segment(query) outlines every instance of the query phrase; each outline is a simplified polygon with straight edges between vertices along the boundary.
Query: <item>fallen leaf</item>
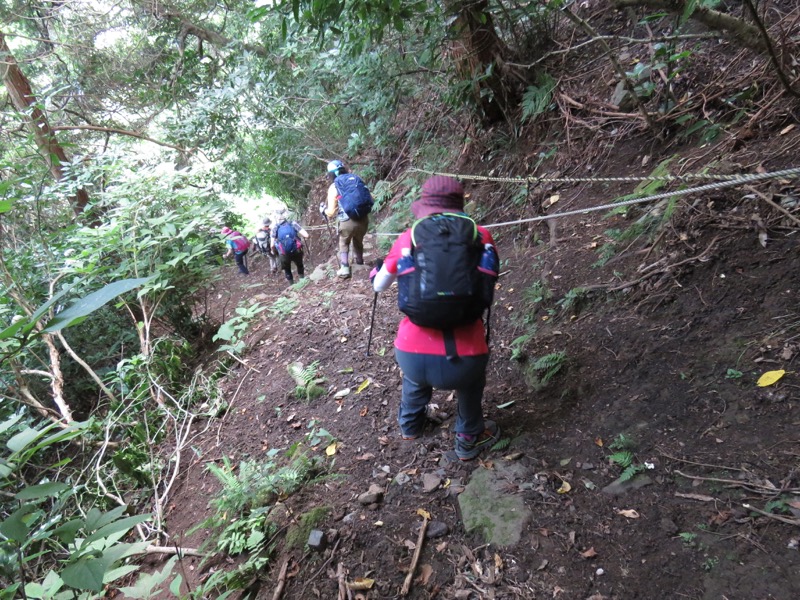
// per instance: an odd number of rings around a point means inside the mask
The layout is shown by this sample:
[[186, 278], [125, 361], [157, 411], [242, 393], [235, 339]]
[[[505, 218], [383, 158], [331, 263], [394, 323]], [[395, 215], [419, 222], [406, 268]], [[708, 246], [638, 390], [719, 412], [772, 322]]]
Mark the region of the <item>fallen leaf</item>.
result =
[[501, 571], [503, 569], [504, 565], [503, 561], [499, 554], [495, 553], [494, 555], [494, 559], [495, 567], [497, 571]]
[[347, 582], [347, 587], [351, 590], [369, 590], [374, 586], [375, 580], [366, 578], [356, 578], [351, 582]]
[[339, 374], [350, 374], [354, 372], [354, 371], [353, 367], [347, 367], [338, 371]]
[[557, 493], [561, 494], [565, 494], [571, 491], [571, 485], [566, 481], [562, 480], [562, 484], [561, 485], [557, 491]]
[[373, 459], [376, 456], [372, 453], [366, 453], [359, 456], [355, 457], [355, 460], [357, 460], [361, 461]]
[[500, 409], [506, 408], [514, 404], [516, 402], [513, 400], [508, 402], [507, 402], [500, 405], [497, 405], [497, 408]]
[[380, 520], [379, 520], [375, 522], [374, 521], [374, 525], [378, 527], [382, 527], [384, 524], [384, 522]]
[[420, 508], [416, 510], [416, 514], [417, 514], [430, 521], [431, 517], [431, 516], [429, 512], [428, 512], [423, 509]]
[[571, 462], [572, 458], [570, 456], [569, 458], [563, 459], [562, 458], [559, 462], [560, 466], [566, 466]]
[[350, 388], [345, 388], [343, 389], [338, 391], [334, 394], [333, 398], [335, 399], [339, 399], [344, 397], [350, 394], [351, 391]]
[[505, 459], [503, 460], [512, 461], [520, 459], [523, 455], [523, 453], [521, 452], [514, 452], [502, 457]]
[[545, 569], [549, 563], [550, 562], [546, 559], [545, 558], [537, 568], [537, 571], [541, 571]]
[[426, 586], [430, 578], [433, 573], [433, 569], [431, 565], [425, 564], [420, 566], [420, 574], [418, 578], [419, 581], [422, 586]]
[[358, 387], [356, 391], [356, 393], [360, 393], [370, 385], [371, 381], [370, 379], [365, 379]]
[[364, 406], [359, 412], [359, 414], [361, 417], [365, 417], [368, 413], [368, 407]]
[[326, 448], [325, 452], [327, 456], [332, 456], [336, 454], [338, 446], [338, 442], [333, 442]]
[[636, 519], [640, 517], [639, 513], [635, 510], [631, 509], [624, 509], [620, 510], [617, 510], [616, 513], [630, 519]]
[[447, 548], [448, 544], [445, 540], [436, 546], [436, 551], [441, 553], [442, 552]]
[[757, 386], [764, 387], [772, 385], [782, 378], [786, 372], [785, 370], [776, 370], [772, 371], [768, 371], [761, 375], [757, 382]]
[[780, 135], [784, 135], [791, 131], [795, 126], [795, 124], [793, 123], [784, 128], [780, 131]]
[[344, 336], [342, 338], [341, 336], [341, 340], [340, 338], [341, 343], [345, 343], [346, 342], [348, 338]]
[[684, 493], [676, 492], [674, 496], [678, 497], [696, 500], [700, 501], [711, 502], [715, 501], [715, 498], [705, 495], [700, 494]]
[[597, 556], [598, 554], [593, 547], [591, 547], [585, 551], [580, 553], [583, 558], [588, 558], [586, 559], [592, 558]]
[[598, 447], [603, 447], [604, 443], [602, 439], [603, 438], [597, 437], [594, 442]]
[[390, 442], [388, 437], [386, 436], [380, 436], [378, 439], [379, 444], [385, 446], [389, 444]]

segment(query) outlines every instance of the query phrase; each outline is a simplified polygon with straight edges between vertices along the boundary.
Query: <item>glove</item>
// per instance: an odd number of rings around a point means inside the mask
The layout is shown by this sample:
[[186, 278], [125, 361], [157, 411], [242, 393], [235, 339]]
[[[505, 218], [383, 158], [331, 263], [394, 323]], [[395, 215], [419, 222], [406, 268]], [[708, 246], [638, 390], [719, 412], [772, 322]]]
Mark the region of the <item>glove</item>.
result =
[[379, 258], [375, 261], [375, 265], [371, 271], [369, 275], [370, 282], [374, 284], [374, 279], [382, 267], [383, 265], [383, 259]]

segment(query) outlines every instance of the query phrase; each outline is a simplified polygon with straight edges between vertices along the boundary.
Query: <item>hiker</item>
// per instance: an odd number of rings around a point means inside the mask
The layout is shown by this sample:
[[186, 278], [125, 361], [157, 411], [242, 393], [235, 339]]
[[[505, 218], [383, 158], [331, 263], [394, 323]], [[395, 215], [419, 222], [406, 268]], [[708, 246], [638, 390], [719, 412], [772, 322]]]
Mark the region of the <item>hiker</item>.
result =
[[269, 261], [271, 272], [273, 274], [277, 273], [278, 263], [278, 255], [272, 244], [271, 227], [271, 219], [264, 218], [260, 227], [252, 240], [252, 251], [258, 250], [260, 254], [267, 257]]
[[320, 211], [324, 218], [336, 218], [338, 227], [338, 256], [340, 267], [337, 272], [338, 277], [345, 279], [350, 277], [349, 250], [352, 242], [355, 263], [359, 265], [364, 264], [363, 240], [369, 225], [369, 214], [373, 205], [373, 199], [361, 178], [349, 172], [341, 161], [333, 160], [327, 164], [327, 178], [330, 183], [327, 194], [327, 202], [320, 205]]
[[411, 440], [420, 436], [426, 423], [427, 407], [432, 397], [433, 388], [457, 391], [457, 416], [455, 426], [455, 453], [460, 460], [470, 460], [498, 441], [501, 431], [494, 421], [484, 420], [481, 405], [489, 356], [488, 335], [484, 331], [482, 312], [490, 307], [499, 264], [492, 237], [486, 229], [475, 224], [464, 212], [464, 194], [462, 185], [454, 178], [434, 175], [422, 185], [421, 198], [410, 205], [416, 223], [400, 235], [383, 261], [379, 260], [370, 275], [376, 293], [386, 290], [397, 278], [399, 308], [407, 315], [400, 322], [394, 344], [396, 359], [403, 376], [398, 418], [402, 439]]
[[240, 273], [244, 275], [249, 275], [249, 271], [246, 263], [246, 259], [250, 244], [246, 237], [238, 231], [235, 231], [226, 226], [221, 228], [221, 233], [225, 238], [225, 242], [228, 247], [228, 251], [224, 254], [223, 258], [228, 258], [233, 254], [235, 261]]
[[280, 259], [280, 263], [287, 281], [294, 282], [291, 266], [294, 262], [299, 278], [304, 278], [302, 239], [308, 239], [309, 235], [297, 222], [290, 219], [284, 210], [276, 219], [277, 224], [272, 231], [272, 244]]

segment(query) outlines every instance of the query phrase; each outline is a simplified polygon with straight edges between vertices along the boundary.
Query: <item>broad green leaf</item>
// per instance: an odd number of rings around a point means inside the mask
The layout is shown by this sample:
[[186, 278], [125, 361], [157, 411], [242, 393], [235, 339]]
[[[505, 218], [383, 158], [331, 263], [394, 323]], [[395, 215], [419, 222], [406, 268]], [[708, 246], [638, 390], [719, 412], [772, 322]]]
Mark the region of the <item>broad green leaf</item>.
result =
[[120, 295], [132, 290], [148, 282], [151, 278], [132, 278], [113, 282], [79, 300], [72, 305], [55, 316], [52, 320], [48, 322], [43, 331], [49, 333], [55, 332], [80, 322], [92, 313]]
[[7, 447], [13, 452], [18, 453], [38, 438], [45, 432], [27, 427], [26, 428], [13, 436], [6, 443]]
[[62, 569], [61, 576], [65, 584], [73, 588], [81, 590], [89, 590], [98, 592], [102, 590], [104, 577], [107, 570], [110, 565], [108, 559], [102, 555], [99, 557], [94, 556], [84, 557]]
[[139, 565], [124, 565], [107, 571], [104, 577], [104, 583], [107, 584], [112, 582], [139, 569]]
[[7, 518], [0, 523], [0, 533], [7, 539], [14, 540], [20, 543], [26, 541], [30, 532], [30, 528], [25, 521], [25, 517], [37, 510], [34, 505], [26, 504], [15, 511]]
[[7, 212], [11, 210], [13, 205], [13, 201], [9, 200], [0, 200], [0, 214]]
[[181, 586], [183, 580], [181, 574], [177, 574], [171, 583], [169, 587], [171, 593], [177, 598], [181, 596]]
[[86, 527], [88, 531], [95, 531], [116, 520], [122, 516], [127, 508], [127, 506], [119, 506], [105, 513], [103, 513], [96, 508], [91, 508], [86, 517]]
[[94, 541], [111, 536], [117, 533], [125, 533], [137, 524], [147, 521], [152, 517], [148, 514], [137, 515], [118, 520], [104, 526], [97, 530], [84, 541], [84, 545], [89, 544]]
[[15, 498], [19, 500], [37, 500], [48, 497], [56, 496], [66, 489], [71, 489], [70, 485], [60, 482], [50, 482], [42, 484], [26, 487], [15, 495]]
[[56, 528], [51, 534], [56, 537], [65, 544], [69, 544], [73, 543], [78, 532], [83, 528], [84, 524], [83, 519], [77, 518], [69, 521]]
[[23, 415], [22, 413], [17, 413], [19, 414], [13, 415], [0, 425], [0, 435], [6, 431], [14, 425], [21, 419]]

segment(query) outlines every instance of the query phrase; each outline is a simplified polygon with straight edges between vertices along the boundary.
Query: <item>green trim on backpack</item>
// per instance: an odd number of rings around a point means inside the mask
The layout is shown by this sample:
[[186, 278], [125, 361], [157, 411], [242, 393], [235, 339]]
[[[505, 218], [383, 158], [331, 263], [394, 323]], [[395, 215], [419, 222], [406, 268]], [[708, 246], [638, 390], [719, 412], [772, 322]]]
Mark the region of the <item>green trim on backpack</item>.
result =
[[463, 213], [456, 213], [449, 212], [445, 213], [435, 213], [419, 219], [414, 222], [411, 227], [411, 235], [412, 249], [416, 244], [414, 233], [415, 227], [421, 222], [427, 219], [439, 216], [457, 217], [466, 219], [472, 222], [473, 226], [473, 240], [477, 240], [479, 234], [476, 222], [470, 217]]

